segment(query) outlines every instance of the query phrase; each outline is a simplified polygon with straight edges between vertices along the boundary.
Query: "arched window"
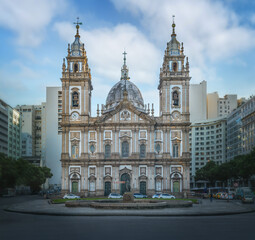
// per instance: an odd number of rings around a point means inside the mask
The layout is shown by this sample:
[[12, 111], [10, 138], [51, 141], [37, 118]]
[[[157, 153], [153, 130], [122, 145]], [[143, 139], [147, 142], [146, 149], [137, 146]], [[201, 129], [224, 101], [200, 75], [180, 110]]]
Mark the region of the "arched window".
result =
[[140, 147], [140, 156], [141, 158], [145, 158], [146, 154], [146, 145], [145, 144], [141, 144]]
[[106, 146], [105, 144], [105, 158], [110, 158], [111, 154], [111, 145], [107, 144]]
[[177, 70], [177, 63], [175, 61], [173, 64], [173, 71], [176, 72]]
[[78, 64], [76, 62], [74, 65], [74, 72], [78, 72], [79, 68], [78, 70]]
[[176, 106], [180, 105], [179, 104], [179, 95], [177, 91], [174, 91], [172, 94], [173, 105]]
[[122, 142], [122, 157], [128, 157], [129, 155], [129, 143], [127, 141], [123, 141], [125, 142]]
[[179, 156], [178, 149], [178, 145], [177, 144], [173, 144], [173, 157], [176, 158]]
[[72, 107], [78, 107], [79, 105], [79, 96], [78, 92], [74, 91], [72, 94]]

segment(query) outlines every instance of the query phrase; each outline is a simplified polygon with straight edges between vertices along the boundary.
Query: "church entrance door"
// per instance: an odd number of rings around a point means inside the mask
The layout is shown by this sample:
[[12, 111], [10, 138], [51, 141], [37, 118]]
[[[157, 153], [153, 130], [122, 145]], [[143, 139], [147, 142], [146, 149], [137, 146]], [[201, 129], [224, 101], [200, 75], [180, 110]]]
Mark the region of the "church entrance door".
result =
[[122, 196], [125, 192], [129, 192], [131, 190], [130, 183], [130, 175], [127, 173], [125, 173], [121, 175], [121, 182], [125, 182], [126, 183], [121, 183], [120, 189], [120, 193]]
[[105, 187], [104, 196], [108, 196], [111, 192], [111, 182], [105, 182]]
[[146, 183], [147, 182], [143, 181], [141, 182], [140, 183], [140, 193], [144, 195], [146, 195]]
[[72, 181], [72, 193], [77, 193], [78, 191], [78, 182], [74, 181], [73, 183]]
[[173, 192], [180, 192], [180, 182], [178, 181], [174, 181], [173, 184]]

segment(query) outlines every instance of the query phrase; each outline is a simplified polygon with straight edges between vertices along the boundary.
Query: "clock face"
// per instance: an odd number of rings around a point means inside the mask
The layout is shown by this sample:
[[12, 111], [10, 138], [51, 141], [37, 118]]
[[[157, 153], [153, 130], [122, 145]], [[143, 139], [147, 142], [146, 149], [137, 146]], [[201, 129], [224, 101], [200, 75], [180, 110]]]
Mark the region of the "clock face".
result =
[[73, 112], [71, 116], [72, 120], [76, 121], [77, 119], [78, 121], [79, 115], [79, 114], [75, 112], [74, 113]]

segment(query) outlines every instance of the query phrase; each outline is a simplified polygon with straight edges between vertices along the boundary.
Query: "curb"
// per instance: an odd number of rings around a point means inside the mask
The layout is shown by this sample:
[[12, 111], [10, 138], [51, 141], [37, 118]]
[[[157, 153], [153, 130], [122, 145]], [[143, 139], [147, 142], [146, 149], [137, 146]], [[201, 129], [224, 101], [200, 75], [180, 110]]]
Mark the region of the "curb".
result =
[[50, 212], [36, 211], [31, 211], [17, 210], [9, 208], [6, 208], [5, 211], [9, 212], [13, 212], [25, 214], [41, 215], [58, 216], [93, 216], [97, 217], [106, 216], [132, 216], [153, 217], [188, 217], [197, 216], [195, 217], [204, 216], [216, 216], [233, 215], [249, 213], [251, 213], [255, 212], [255, 209], [247, 209], [242, 211], [242, 210], [234, 212], [222, 212], [202, 213], [194, 213], [186, 214], [188, 213], [181, 214], [183, 213], [177, 214], [171, 214], [167, 213], [165, 214], [159, 213], [161, 214], [155, 213], [147, 213], [149, 214], [141, 213], [126, 212], [120, 213], [116, 213], [112, 212], [106, 213], [59, 213]]

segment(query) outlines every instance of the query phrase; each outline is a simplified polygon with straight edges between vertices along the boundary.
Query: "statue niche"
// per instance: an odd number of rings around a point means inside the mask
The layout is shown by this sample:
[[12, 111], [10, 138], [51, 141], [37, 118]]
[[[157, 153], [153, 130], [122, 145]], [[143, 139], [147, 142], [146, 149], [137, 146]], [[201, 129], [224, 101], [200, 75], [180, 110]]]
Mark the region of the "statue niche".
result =
[[172, 94], [173, 105], [175, 106], [179, 106], [179, 95], [177, 91], [174, 91]]

